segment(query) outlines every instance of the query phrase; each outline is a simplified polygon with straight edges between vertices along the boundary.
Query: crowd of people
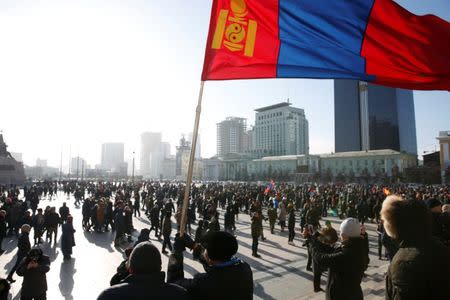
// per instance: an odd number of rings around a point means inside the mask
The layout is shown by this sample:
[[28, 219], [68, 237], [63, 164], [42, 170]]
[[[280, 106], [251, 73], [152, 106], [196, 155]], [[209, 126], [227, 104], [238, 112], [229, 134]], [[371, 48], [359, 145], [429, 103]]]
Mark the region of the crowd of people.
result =
[[[58, 228], [61, 227], [61, 248], [65, 260], [71, 259], [75, 228], [73, 218], [65, 201], [57, 211], [56, 206], [39, 207], [42, 198], [51, 203], [57, 199], [74, 197], [74, 205], [81, 208], [83, 220], [78, 220], [81, 230], [101, 233], [114, 230], [114, 246], [127, 248], [126, 257], [111, 280], [112, 287], [104, 291], [97, 299], [124, 299], [126, 295], [137, 295], [132, 299], [144, 299], [150, 288], [159, 298], [182, 299], [227, 299], [233, 297], [240, 299], [252, 299], [253, 291], [252, 271], [249, 265], [239, 257], [236, 235], [236, 222], [240, 214], [249, 214], [251, 222], [252, 256], [259, 259], [258, 244], [268, 238], [262, 222], [268, 221], [270, 235], [288, 230], [288, 244], [294, 244], [297, 229], [301, 234], [299, 238], [308, 253], [307, 270], [313, 271], [313, 290], [321, 293], [320, 280], [322, 273], [328, 272], [328, 283], [325, 291], [328, 299], [362, 299], [361, 283], [369, 264], [369, 243], [364, 224], [370, 222], [377, 224], [379, 259], [388, 258], [391, 262], [386, 282], [386, 299], [450, 299], [449, 284], [450, 267], [448, 263], [440, 263], [439, 279], [426, 276], [436, 264], [435, 258], [448, 259], [450, 240], [450, 192], [448, 187], [395, 185], [387, 186], [350, 184], [344, 185], [289, 184], [211, 183], [192, 184], [184, 235], [180, 235], [182, 206], [185, 187], [183, 183], [151, 181], [133, 182], [112, 182], [64, 181], [59, 182], [39, 182], [22, 189], [14, 187], [0, 187], [0, 248], [5, 237], [17, 237], [17, 255], [15, 263], [5, 280], [0, 280], [0, 296], [14, 282], [13, 275], [24, 276], [21, 299], [45, 299], [47, 287], [45, 277], [50, 268], [50, 261], [40, 248], [41, 243], [57, 243]], [[188, 279], [184, 278], [183, 253], [187, 247], [204, 266], [205, 272]], [[146, 217], [151, 225], [141, 231], [137, 241], [133, 241], [134, 217]], [[414, 280], [430, 278], [445, 285], [441, 287], [424, 283], [418, 292]], [[338, 233], [329, 222], [320, 221], [328, 216], [343, 219]], [[169, 254], [168, 249], [170, 254], [166, 281], [161, 267], [161, 254]], [[152, 230], [162, 245], [162, 253], [149, 241]], [[435, 298], [413, 298], [424, 293], [434, 293]], [[233, 281], [238, 289], [228, 289]], [[29, 235], [33, 228], [33, 247]], [[420, 272], [411, 277], [408, 272]], [[174, 231], [172, 219], [177, 224]], [[432, 252], [439, 253], [434, 258]]]

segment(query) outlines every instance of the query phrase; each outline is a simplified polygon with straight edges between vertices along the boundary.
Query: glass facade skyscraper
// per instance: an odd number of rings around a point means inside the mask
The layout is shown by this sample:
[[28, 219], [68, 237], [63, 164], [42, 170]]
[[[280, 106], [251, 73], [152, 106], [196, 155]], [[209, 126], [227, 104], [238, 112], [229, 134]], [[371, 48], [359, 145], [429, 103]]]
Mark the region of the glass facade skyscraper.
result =
[[417, 146], [413, 91], [392, 88], [351, 80], [334, 80], [335, 104], [335, 151], [340, 152], [370, 150], [390, 149], [413, 154], [417, 154]]

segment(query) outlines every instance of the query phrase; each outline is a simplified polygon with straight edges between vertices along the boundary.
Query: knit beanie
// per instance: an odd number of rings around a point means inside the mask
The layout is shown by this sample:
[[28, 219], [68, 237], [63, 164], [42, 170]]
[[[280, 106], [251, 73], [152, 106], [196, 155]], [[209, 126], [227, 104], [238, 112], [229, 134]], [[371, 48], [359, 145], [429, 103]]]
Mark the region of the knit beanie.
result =
[[354, 218], [347, 218], [342, 222], [340, 226], [340, 230], [341, 234], [344, 234], [350, 238], [359, 237], [361, 233], [361, 228], [358, 220]]

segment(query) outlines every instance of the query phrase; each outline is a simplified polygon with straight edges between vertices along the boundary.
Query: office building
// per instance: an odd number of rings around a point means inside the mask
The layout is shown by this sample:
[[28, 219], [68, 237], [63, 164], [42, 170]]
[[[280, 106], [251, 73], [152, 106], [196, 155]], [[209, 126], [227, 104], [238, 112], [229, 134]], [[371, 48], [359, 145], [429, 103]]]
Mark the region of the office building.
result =
[[[198, 134], [197, 139], [197, 141], [195, 153], [195, 158], [197, 159], [201, 159], [201, 138], [200, 134]], [[192, 132], [188, 134], [187, 142], [188, 141], [192, 146], [192, 140], [193, 134]]]
[[101, 158], [101, 168], [104, 170], [116, 172], [123, 166], [124, 160], [124, 143], [102, 143]]
[[246, 130], [246, 119], [242, 118], [234, 117], [229, 117], [223, 121], [217, 124], [217, 153], [219, 157], [225, 157], [231, 154], [244, 153], [244, 137]]
[[85, 170], [89, 168], [85, 159], [82, 158], [77, 156], [78, 157], [75, 157], [71, 158], [71, 169], [70, 173], [73, 175], [77, 175], [81, 177], [81, 176], [84, 171]]
[[162, 149], [162, 134], [159, 132], [144, 132], [141, 136], [141, 144], [140, 167], [140, 174], [145, 177], [158, 179], [161, 171], [161, 164], [163, 159], [161, 151]]
[[303, 109], [292, 107], [290, 102], [283, 102], [273, 105], [257, 109], [256, 108], [255, 125], [253, 129], [254, 150], [257, 156], [261, 157], [266, 156], [301, 155], [309, 154], [309, 125]]
[[342, 152], [389, 149], [417, 155], [417, 144], [414, 105], [413, 92], [408, 90], [396, 89], [353, 80], [334, 80], [335, 124], [335, 152]]
[[450, 177], [450, 131], [442, 131], [440, 132], [439, 133], [439, 137], [436, 138], [439, 140], [440, 146], [440, 159], [441, 173], [442, 183], [446, 183], [448, 178]]
[[39, 167], [47, 167], [47, 160], [43, 159], [37, 158], [36, 162], [36, 166]]

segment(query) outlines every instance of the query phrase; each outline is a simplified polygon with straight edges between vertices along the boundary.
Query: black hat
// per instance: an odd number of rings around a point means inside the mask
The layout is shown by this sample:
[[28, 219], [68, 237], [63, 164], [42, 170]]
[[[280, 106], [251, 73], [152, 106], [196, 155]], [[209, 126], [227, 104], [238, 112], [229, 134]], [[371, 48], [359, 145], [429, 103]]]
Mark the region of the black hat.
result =
[[438, 206], [440, 206], [443, 204], [440, 201], [434, 198], [427, 200], [427, 206], [430, 210]]
[[237, 252], [238, 248], [238, 244], [236, 238], [231, 234], [227, 232], [221, 231], [211, 231], [206, 234], [204, 241], [204, 245], [207, 251], [209, 258], [213, 260], [222, 261], [227, 261], [231, 259]]
[[128, 264], [130, 268], [134, 274], [149, 274], [151, 273], [160, 272], [162, 263], [161, 260], [161, 256], [158, 249], [154, 245], [149, 242], [142, 242], [137, 245], [133, 250], [130, 255]]

